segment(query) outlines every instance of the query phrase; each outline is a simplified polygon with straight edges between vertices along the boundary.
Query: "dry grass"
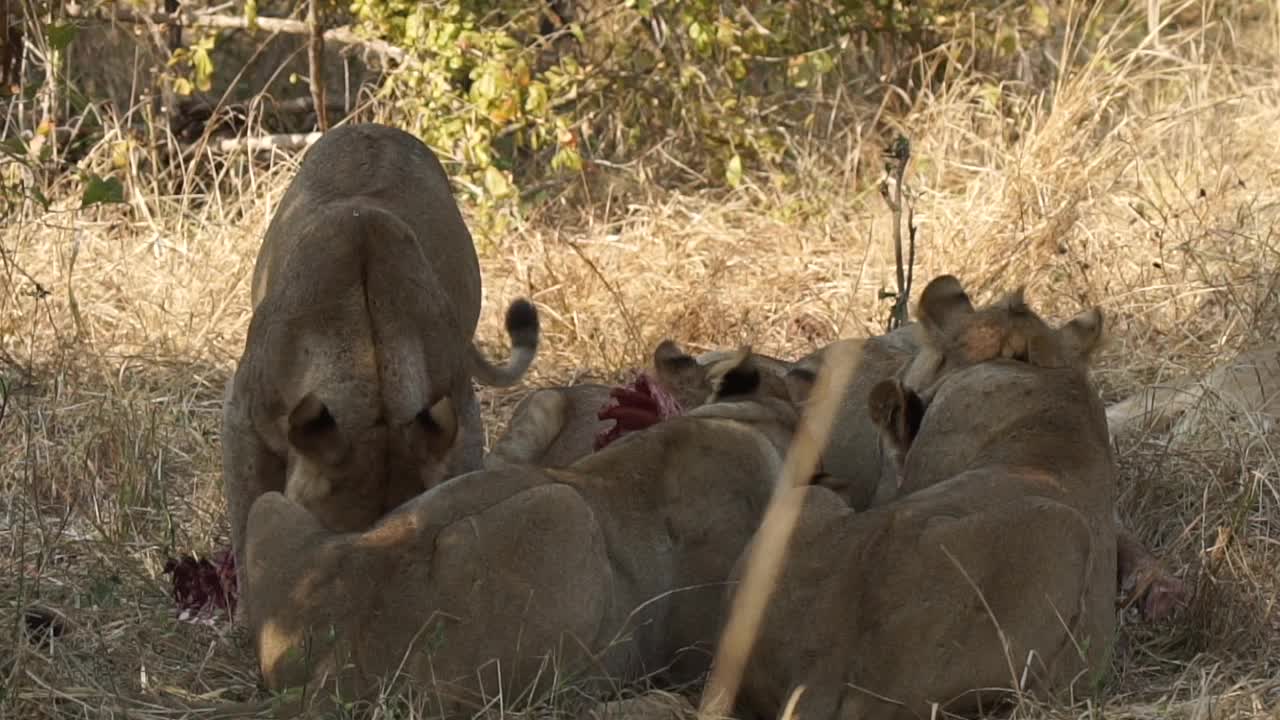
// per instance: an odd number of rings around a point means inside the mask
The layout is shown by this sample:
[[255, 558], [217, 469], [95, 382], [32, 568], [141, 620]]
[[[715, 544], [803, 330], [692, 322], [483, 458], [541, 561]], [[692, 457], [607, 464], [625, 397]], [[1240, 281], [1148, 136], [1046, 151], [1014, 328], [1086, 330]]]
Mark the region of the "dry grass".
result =
[[[258, 240], [296, 161], [281, 155], [265, 166], [233, 158], [219, 164], [216, 182], [149, 174], [145, 156], [134, 155], [131, 207], [6, 217], [0, 310], [6, 407], [0, 426], [0, 618], [0, 717], [175, 717], [157, 698], [260, 699], [254, 660], [244, 638], [226, 627], [177, 623], [161, 566], [170, 553], [211, 551], [227, 543], [217, 450], [222, 387], [242, 347], [248, 316], [248, 279]], [[1105, 47], [1043, 96], [1024, 100], [1011, 91], [992, 103], [991, 78], [959, 76], [888, 121], [908, 130], [914, 141], [921, 241], [916, 278], [954, 272], [983, 299], [1024, 282], [1035, 305], [1059, 320], [1090, 303], [1105, 308], [1112, 338], [1095, 375], [1108, 401], [1161, 376], [1199, 371], [1245, 347], [1274, 340], [1280, 321], [1280, 240], [1274, 235], [1280, 215], [1280, 82], [1276, 81], [1277, 20], [1269, 10], [1249, 25]], [[799, 143], [800, 170], [785, 178], [752, 178], [736, 193], [684, 193], [636, 186], [621, 175], [586, 180], [574, 193], [588, 202], [553, 202], [529, 215], [504, 237], [482, 237], [485, 302], [481, 336], [499, 345], [502, 308], [516, 294], [532, 295], [543, 309], [544, 346], [526, 389], [483, 394], [493, 433], [518, 395], [537, 385], [567, 381], [583, 370], [612, 378], [641, 363], [658, 340], [669, 335], [697, 350], [749, 342], [762, 352], [795, 357], [835, 338], [880, 331], [890, 306], [876, 291], [893, 286], [887, 212], [874, 194], [852, 195], [851, 179], [875, 174], [857, 161], [868, 153], [860, 124], [875, 112], [844, 97], [831, 111], [830, 133]], [[1151, 718], [1274, 717], [1280, 710], [1280, 475], [1271, 435], [1247, 425], [1226, 426], [1176, 450], [1151, 442], [1120, 447], [1122, 516], [1197, 592], [1192, 608], [1172, 627], [1124, 623], [1106, 696], [1048, 708], [1023, 704], [1016, 716], [1028, 718]], [[60, 612], [72, 631], [41, 648], [24, 640], [21, 610], [34, 602]]]

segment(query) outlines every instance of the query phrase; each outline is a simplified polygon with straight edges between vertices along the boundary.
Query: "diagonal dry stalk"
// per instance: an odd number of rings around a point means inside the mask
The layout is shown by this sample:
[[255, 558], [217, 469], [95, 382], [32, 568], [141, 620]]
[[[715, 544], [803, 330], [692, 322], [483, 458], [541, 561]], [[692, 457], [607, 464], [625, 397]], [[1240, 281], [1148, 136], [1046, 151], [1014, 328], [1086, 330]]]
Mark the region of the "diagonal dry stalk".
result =
[[[873, 148], [886, 131], [912, 139], [911, 197], [920, 201], [919, 271], [971, 278], [975, 296], [1024, 282], [1057, 319], [1097, 302], [1116, 319], [1094, 374], [1106, 400], [1121, 399], [1171, 373], [1197, 376], [1227, 356], [1280, 336], [1280, 207], [1276, 9], [1252, 20], [1262, 3], [1217, 3], [1211, 26], [1187, 22], [1179, 2], [1163, 6], [1158, 50], [1144, 21], [1109, 30], [1101, 3], [1070, 3], [1047, 60], [1028, 56], [1030, 76], [962, 68], [923, 89], [910, 109], [850, 90], [814, 105], [828, 131], [791, 146], [797, 169], [780, 184], [757, 182], [755, 192], [693, 191], [660, 182], [665, 161], [656, 150], [622, 166], [588, 169], [598, 206], [567, 193], [536, 204], [511, 234], [479, 229], [485, 296], [480, 338], [501, 346], [504, 299], [527, 291], [546, 313], [545, 341], [524, 388], [480, 391], [487, 427], [499, 430], [522, 394], [539, 385], [626, 378], [641, 359], [634, 348], [671, 336], [701, 350], [744, 345], [789, 358], [836, 339], [883, 331], [883, 304], [867, 286], [895, 286], [895, 255], [875, 186], [882, 165]], [[131, 131], [151, 112], [146, 79], [153, 57], [135, 49], [127, 28], [113, 55], [79, 50], [107, 40], [105, 23], [85, 23], [66, 65], [72, 74], [92, 63], [139, 77], [135, 94], [102, 116], [103, 140], [83, 151], [82, 166], [106, 172], [120, 153], [131, 205], [80, 210], [77, 181], [29, 177], [56, 205], [47, 213], [31, 200], [0, 220], [0, 378], [10, 389], [0, 437], [0, 574], [0, 615], [0, 717], [63, 719], [117, 715], [146, 720], [204, 716], [158, 707], [164, 696], [262, 699], [252, 648], [237, 633], [174, 622], [161, 567], [170, 552], [215, 550], [226, 542], [218, 443], [222, 390], [247, 333], [252, 262], [274, 205], [298, 165], [295, 152], [242, 153], [209, 138], [188, 154], [162, 123]], [[1025, 699], [1013, 715], [1020, 719], [1208, 717], [1274, 718], [1280, 657], [1280, 577], [1274, 571], [1280, 547], [1280, 466], [1275, 434], [1219, 409], [1214, 420], [1175, 447], [1153, 436], [1119, 442], [1121, 517], [1197, 594], [1181, 621], [1156, 626], [1122, 620], [1122, 643], [1106, 696], [1063, 707]], [[29, 646], [20, 632], [21, 609], [34, 602], [66, 615], [73, 629], [47, 648]], [[379, 708], [380, 717], [432, 718], [429, 698]], [[251, 101], [249, 137], [263, 134], [264, 98]], [[361, 116], [390, 117], [387, 98], [369, 96]], [[327, 44], [347, 44], [338, 28], [325, 33]], [[12, 98], [32, 118], [34, 98]], [[10, 136], [34, 130], [12, 120]], [[72, 297], [84, 329], [77, 340]]]
[[746, 661], [757, 636], [759, 626], [781, 570], [784, 557], [804, 499], [804, 494], [793, 490], [807, 483], [826, 444], [843, 392], [861, 360], [861, 348], [850, 343], [830, 347], [819, 372], [814, 392], [784, 462], [780, 478], [750, 549], [745, 571], [735, 594], [709, 679], [703, 693], [699, 715], [704, 720], [726, 716], [736, 695]]

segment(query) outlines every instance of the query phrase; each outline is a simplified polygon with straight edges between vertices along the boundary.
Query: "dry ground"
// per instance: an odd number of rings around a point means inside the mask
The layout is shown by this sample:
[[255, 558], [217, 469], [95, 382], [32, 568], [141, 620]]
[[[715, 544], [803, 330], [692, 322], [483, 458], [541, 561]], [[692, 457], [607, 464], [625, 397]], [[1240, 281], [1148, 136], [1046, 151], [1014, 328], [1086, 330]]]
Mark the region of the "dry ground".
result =
[[[161, 701], [261, 698], [251, 650], [224, 622], [199, 625], [176, 621], [162, 565], [169, 554], [215, 551], [227, 542], [218, 457], [221, 390], [242, 347], [248, 316], [248, 279], [259, 239], [297, 158], [278, 154], [269, 164], [228, 161], [217, 183], [199, 187], [150, 178], [136, 165], [130, 207], [6, 217], [0, 311], [5, 408], [0, 430], [0, 717], [176, 717]], [[1277, 26], [1270, 18], [1225, 44], [1195, 34], [1100, 54], [1036, 102], [1018, 100], [987, 78], [959, 77], [892, 120], [913, 137], [920, 242], [916, 288], [943, 271], [959, 275], [981, 300], [1025, 282], [1032, 303], [1059, 320], [1092, 303], [1105, 308], [1111, 336], [1095, 378], [1108, 401], [1157, 378], [1198, 371], [1242, 348], [1274, 340], [1280, 323], [1280, 82], [1276, 74]], [[737, 192], [687, 193], [646, 188], [621, 171], [593, 172], [566, 197], [532, 211], [501, 237], [479, 237], [486, 286], [481, 338], [496, 353], [506, 352], [499, 325], [504, 304], [516, 294], [532, 295], [543, 312], [544, 345], [529, 382], [507, 393], [483, 392], [492, 434], [529, 387], [571, 380], [583, 372], [619, 378], [666, 335], [699, 349], [750, 342], [766, 353], [795, 357], [835, 338], [881, 331], [888, 306], [876, 293], [893, 285], [888, 213], [875, 193], [854, 194], [854, 180], [876, 174], [858, 122], [876, 111], [848, 101], [818, 113], [823, 138], [797, 139], [801, 170], [782, 178], [751, 177]], [[1124, 519], [1197, 590], [1189, 611], [1167, 626], [1142, 625], [1126, 614], [1114, 673], [1104, 695], [1067, 706], [1018, 708], [1022, 717], [1196, 718], [1275, 717], [1280, 713], [1280, 471], [1267, 428], [1225, 421], [1190, 447], [1169, 449], [1153, 438], [1119, 448]], [[43, 647], [26, 642], [19, 612], [33, 602], [62, 613], [71, 631]]]

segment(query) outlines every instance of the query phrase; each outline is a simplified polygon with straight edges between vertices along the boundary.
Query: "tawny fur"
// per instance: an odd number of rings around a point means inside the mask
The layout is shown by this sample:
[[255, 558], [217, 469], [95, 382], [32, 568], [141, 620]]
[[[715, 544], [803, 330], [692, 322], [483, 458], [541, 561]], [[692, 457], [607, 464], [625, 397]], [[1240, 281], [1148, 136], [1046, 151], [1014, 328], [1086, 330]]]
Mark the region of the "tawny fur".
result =
[[[418, 496], [361, 533], [334, 533], [280, 493], [266, 494], [255, 503], [249, 522], [247, 568], [259, 590], [247, 599], [248, 615], [266, 685], [276, 691], [306, 683], [357, 698], [375, 690], [378, 679], [398, 670], [454, 711], [463, 712], [482, 686], [511, 698], [530, 687], [541, 669], [544, 682], [581, 670], [622, 683], [665, 668], [672, 679], [689, 679], [704, 671], [720, 620], [725, 576], [756, 528], [779, 475], [783, 456], [799, 416], [793, 404], [760, 391], [757, 372], [745, 352], [739, 361], [714, 370], [734, 377], [721, 394], [695, 412], [629, 435], [563, 470], [516, 466], [457, 477]], [[557, 656], [554, 671], [541, 665], [548, 652]]]
[[[609, 427], [612, 421], [598, 419], [598, 413], [610, 399], [610, 387], [593, 383], [540, 388], [518, 403], [506, 429], [494, 442], [484, 461], [487, 469], [495, 469], [515, 464], [531, 464], [550, 468], [565, 467], [594, 452], [593, 444], [598, 434]], [[688, 411], [705, 403], [714, 393], [710, 370], [716, 363], [737, 355], [728, 351], [705, 354], [694, 359], [668, 340], [656, 348], [652, 360], [653, 378]], [[753, 365], [760, 370], [764, 390], [779, 398], [789, 396], [782, 376], [790, 365], [781, 360], [752, 352]]]
[[[481, 282], [476, 252], [439, 161], [424, 144], [405, 132], [379, 125], [353, 125], [330, 130], [307, 153], [267, 229], [254, 270], [252, 288], [253, 311], [243, 354], [226, 390], [222, 433], [224, 490], [227, 498], [233, 552], [241, 560], [249, 509], [256, 498], [269, 491], [285, 492], [308, 509], [322, 526], [335, 530], [362, 530], [400, 503], [451, 475], [480, 467], [484, 431], [471, 379], [507, 386], [521, 379], [536, 354], [539, 333], [536, 309], [522, 299], [511, 303], [506, 320], [514, 351], [507, 367], [493, 367], [472, 341], [480, 312]], [[238, 569], [240, 593], [252, 595], [252, 580]]]
[[[927, 403], [916, 391], [927, 394], [938, 379], [961, 368], [998, 359], [1014, 359], [1044, 368], [1072, 367], [1087, 373], [1102, 336], [1102, 317], [1097, 308], [1082, 312], [1054, 331], [1026, 306], [1021, 289], [985, 308], [975, 309], [955, 279], [945, 275], [925, 289], [919, 309], [922, 320], [916, 334], [927, 334], [931, 328], [942, 328], [948, 319], [953, 326], [936, 334], [936, 344], [927, 343], [893, 378], [881, 378], [870, 394], [867, 418], [880, 430], [882, 455], [888, 462], [882, 464], [881, 488], [887, 499], [876, 501], [876, 506], [924, 487], [917, 478], [907, 479], [903, 470], [904, 459], [914, 440]], [[1121, 604], [1137, 603], [1144, 618], [1154, 621], [1165, 620], [1189, 599], [1186, 584], [1170, 573], [1122, 523], [1117, 513], [1114, 518], [1117, 536], [1117, 582]], [[980, 343], [964, 337], [967, 328], [987, 343], [984, 352], [973, 351]], [[908, 381], [917, 384], [917, 389], [908, 388]], [[1023, 352], [1010, 352], [1011, 348], [1027, 349]]]
[[[862, 354], [861, 364], [845, 390], [829, 442], [821, 457], [823, 476], [815, 483], [832, 490], [857, 511], [882, 506], [914, 488], [900, 489], [900, 468], [910, 441], [898, 444], [877, 426], [907, 420], [902, 414], [877, 419], [872, 390], [893, 377], [924, 394], [941, 376], [979, 363], [1004, 358], [1048, 368], [1073, 367], [1087, 371], [1101, 336], [1102, 318], [1097, 309], [1084, 311], [1055, 330], [1028, 308], [1020, 289], [983, 308], [975, 308], [956, 279], [945, 275], [927, 288], [917, 309], [921, 319], [882, 336], [837, 341], [793, 362], [754, 353], [754, 360], [778, 386], [800, 375], [812, 381], [829, 349], [840, 343], [856, 345]], [[591, 439], [603, 423], [595, 419], [595, 412], [609, 395], [605, 386], [585, 385], [541, 390], [523, 413], [519, 407], [498, 447], [503, 447], [503, 459], [557, 467], [591, 453]], [[1140, 606], [1146, 619], [1162, 620], [1185, 599], [1186, 589], [1116, 518], [1117, 531], [1126, 541], [1119, 560], [1119, 588], [1138, 586]], [[689, 407], [696, 407], [712, 390], [706, 370], [715, 363], [734, 356], [735, 351], [719, 350], [699, 355], [697, 364], [665, 360], [657, 350], [652, 363], [657, 377], [668, 389], [674, 388]], [[931, 327], [943, 329], [932, 343], [921, 341]], [[557, 412], [538, 412], [534, 403], [555, 408]], [[559, 465], [547, 463], [552, 456]]]
[[610, 387], [601, 384], [585, 383], [576, 385], [537, 389], [518, 403], [504, 433], [495, 440], [484, 460], [485, 469], [496, 469], [511, 465], [528, 464], [551, 468], [565, 467], [591, 453], [593, 439], [610, 423], [597, 417], [599, 411], [610, 398]]
[[[1032, 691], [1083, 690], [1104, 668], [1113, 638], [1117, 548], [1114, 519], [1115, 472], [1102, 406], [1077, 358], [1088, 358], [1098, 334], [1035, 330], [1035, 323], [974, 322], [973, 311], [954, 306], [941, 316], [924, 309], [921, 338], [947, 365], [928, 382], [929, 407], [905, 456], [904, 475], [914, 491], [869, 512], [856, 513], [823, 488], [806, 488], [805, 507], [742, 685], [743, 710], [774, 717], [796, 685], [806, 685], [795, 712], [806, 720], [928, 718], [934, 701], [950, 712], [973, 711], [980, 697], [969, 692], [986, 687], [985, 702], [1024, 678]], [[1008, 360], [947, 355], [955, 347], [1002, 355], [1012, 347]], [[1013, 358], [1024, 346], [1043, 365]]]
[[1114, 437], [1124, 437], [1145, 429], [1152, 432], [1168, 432], [1174, 439], [1185, 435], [1211, 415], [1211, 408], [1217, 405], [1237, 416], [1252, 416], [1267, 427], [1273, 426], [1280, 417], [1280, 346], [1271, 345], [1255, 349], [1241, 354], [1228, 363], [1216, 367], [1201, 380], [1183, 378], [1174, 382], [1150, 387], [1107, 409], [1108, 424]]

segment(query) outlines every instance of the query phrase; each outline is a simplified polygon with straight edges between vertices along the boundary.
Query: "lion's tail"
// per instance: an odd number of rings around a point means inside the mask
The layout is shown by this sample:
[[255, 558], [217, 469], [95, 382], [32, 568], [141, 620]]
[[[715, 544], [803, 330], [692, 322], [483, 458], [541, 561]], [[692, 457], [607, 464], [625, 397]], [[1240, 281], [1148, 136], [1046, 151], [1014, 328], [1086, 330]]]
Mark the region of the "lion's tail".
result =
[[504, 387], [510, 386], [522, 379], [536, 357], [540, 335], [539, 317], [535, 305], [520, 297], [512, 302], [507, 309], [505, 324], [512, 346], [511, 356], [507, 363], [501, 366], [494, 365], [485, 357], [473, 341], [470, 346], [472, 374], [480, 383], [491, 386]]

